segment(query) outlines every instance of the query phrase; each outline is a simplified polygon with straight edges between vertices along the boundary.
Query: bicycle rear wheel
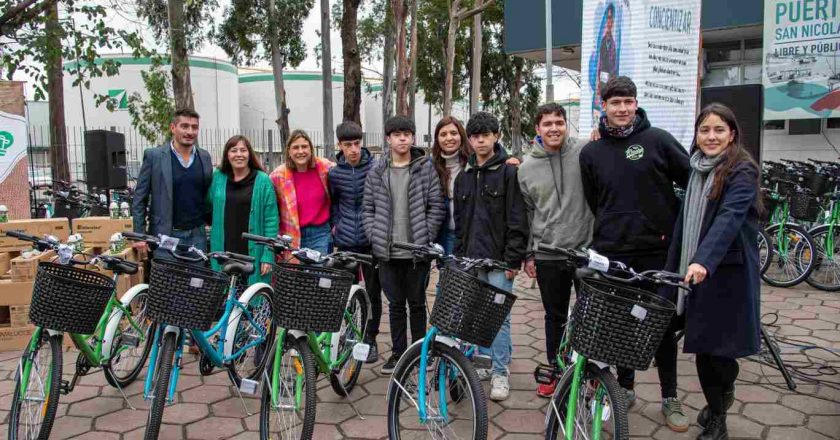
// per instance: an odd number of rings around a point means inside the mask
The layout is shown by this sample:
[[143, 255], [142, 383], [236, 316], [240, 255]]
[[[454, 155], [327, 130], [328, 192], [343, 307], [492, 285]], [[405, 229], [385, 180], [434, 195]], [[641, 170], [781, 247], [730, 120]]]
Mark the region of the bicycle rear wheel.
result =
[[766, 271], [769, 266], [770, 261], [772, 252], [769, 246], [770, 241], [763, 229], [759, 229], [757, 241], [758, 241], [759, 254], [760, 272], [762, 275]]
[[[399, 361], [393, 374], [388, 393], [388, 422], [389, 438], [393, 440], [406, 439], [424, 439], [430, 437], [438, 439], [469, 439], [486, 440], [488, 424], [486, 399], [475, 370], [467, 358], [458, 350], [439, 342], [434, 341], [428, 353], [428, 363], [431, 367], [425, 375], [426, 401], [425, 409], [428, 419], [421, 423], [418, 417], [419, 384], [422, 379], [420, 374], [421, 344], [413, 344]], [[452, 393], [453, 385], [459, 391]]]
[[344, 362], [334, 371], [330, 375], [330, 383], [335, 393], [341, 396], [346, 396], [353, 390], [365, 361], [360, 361], [353, 358], [352, 353], [356, 343], [362, 342], [365, 334], [365, 329], [368, 319], [368, 300], [364, 290], [357, 290], [351, 297], [348, 303], [339, 333], [339, 344], [337, 354], [339, 359], [344, 358]]
[[262, 337], [262, 341], [246, 350], [232, 362], [235, 382], [238, 386], [243, 378], [257, 381], [270, 355], [269, 348], [274, 338], [275, 326], [272, 319], [271, 300], [268, 290], [261, 290], [251, 297], [244, 308], [251, 314], [253, 321], [249, 320], [244, 313], [239, 316], [231, 354], [235, 353], [248, 344]]
[[829, 225], [821, 225], [809, 231], [816, 246], [817, 252], [813, 270], [810, 275], [806, 280], [808, 284], [818, 289], [828, 291], [836, 291], [840, 290], [840, 225], [835, 225], [830, 232]]
[[[626, 394], [609, 371], [600, 369], [594, 364], [588, 363], [583, 372], [578, 392], [575, 419], [575, 430], [572, 434], [573, 439], [588, 439], [593, 438], [596, 409], [600, 406], [601, 414], [600, 421], [601, 425], [600, 438], [608, 440], [613, 439], [624, 440], [629, 437], [629, 432], [627, 415]], [[566, 438], [565, 425], [566, 413], [573, 381], [574, 366], [568, 368], [561, 378], [547, 411], [545, 438], [549, 440], [558, 440]]]
[[[296, 339], [287, 334], [284, 347], [276, 347], [281, 351], [280, 364], [275, 366], [275, 352], [271, 352], [271, 358], [263, 374], [263, 381], [260, 414], [260, 439], [282, 439], [287, 440], [312, 438], [316, 414], [316, 379], [317, 373], [315, 359], [304, 339]], [[272, 397], [272, 390], [275, 386], [278, 390], [276, 402]], [[275, 368], [279, 374], [274, 374]]]
[[62, 345], [63, 335], [50, 336], [46, 329], [44, 329], [34, 351], [30, 351], [28, 346], [22, 355], [21, 362], [28, 358], [32, 359], [31, 371], [24, 395], [21, 397], [21, 369], [18, 368], [9, 421], [8, 436], [9, 440], [45, 440], [49, 438], [55, 417], [60, 394], [60, 386], [62, 375]]
[[762, 275], [762, 279], [769, 284], [776, 287], [792, 287], [807, 279], [814, 267], [817, 249], [809, 233], [799, 225], [788, 223], [771, 225], [765, 231], [769, 242], [770, 256], [767, 270]]
[[[132, 316], [122, 316], [114, 337], [110, 363], [103, 368], [106, 379], [110, 385], [116, 388], [125, 388], [138, 377], [149, 355], [155, 331], [155, 325], [147, 315], [147, 308], [146, 303], [148, 290], [144, 290], [135, 296], [126, 308]], [[138, 326], [139, 330], [133, 326], [132, 322]]]

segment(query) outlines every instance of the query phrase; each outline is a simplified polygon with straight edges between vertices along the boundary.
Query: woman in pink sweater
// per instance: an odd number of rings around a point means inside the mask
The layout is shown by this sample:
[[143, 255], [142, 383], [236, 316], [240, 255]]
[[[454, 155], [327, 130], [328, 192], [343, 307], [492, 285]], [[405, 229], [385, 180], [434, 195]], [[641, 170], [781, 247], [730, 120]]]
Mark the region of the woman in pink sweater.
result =
[[327, 254], [331, 249], [330, 214], [330, 200], [327, 181], [329, 169], [334, 166], [334, 162], [314, 156], [314, 147], [308, 135], [302, 130], [294, 130], [287, 141], [285, 152], [285, 163], [276, 168], [271, 174], [271, 179], [275, 186], [280, 206], [280, 234], [292, 236], [292, 246], [313, 249]]

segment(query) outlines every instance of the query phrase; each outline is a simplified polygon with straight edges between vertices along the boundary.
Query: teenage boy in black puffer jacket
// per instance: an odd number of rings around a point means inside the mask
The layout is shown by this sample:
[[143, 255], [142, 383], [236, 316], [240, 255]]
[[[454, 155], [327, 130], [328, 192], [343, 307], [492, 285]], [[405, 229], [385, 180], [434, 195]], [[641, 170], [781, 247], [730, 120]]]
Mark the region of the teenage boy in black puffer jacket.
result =
[[[627, 76], [610, 78], [602, 93], [604, 112], [599, 125], [600, 139], [589, 143], [580, 154], [581, 175], [587, 202], [595, 217], [594, 229], [591, 248], [606, 256], [626, 263], [637, 271], [664, 269], [671, 237], [680, 206], [674, 191], [674, 183], [685, 189], [689, 173], [689, 157], [684, 147], [668, 132], [651, 126], [644, 110], [638, 107], [636, 86]], [[677, 397], [677, 345], [674, 332], [677, 324], [673, 323], [672, 328], [667, 331], [656, 354], [656, 359], [663, 401], [662, 410], [669, 428], [679, 433], [688, 430], [688, 420]], [[618, 368], [618, 383], [627, 390], [628, 403], [632, 404], [635, 399], [633, 370]]]
[[[340, 151], [336, 157], [336, 166], [331, 169], [328, 176], [329, 180], [330, 197], [332, 201], [330, 219], [333, 232], [333, 242], [339, 250], [372, 255], [372, 248], [362, 225], [364, 188], [367, 175], [375, 163], [369, 150], [362, 146], [363, 132], [361, 126], [350, 120], [337, 125], [336, 132]], [[382, 311], [381, 291], [377, 266], [375, 261], [373, 266], [362, 265], [366, 290], [370, 303], [370, 315], [366, 328], [364, 342], [370, 345], [367, 363], [375, 363], [379, 357], [376, 340], [379, 330]]]

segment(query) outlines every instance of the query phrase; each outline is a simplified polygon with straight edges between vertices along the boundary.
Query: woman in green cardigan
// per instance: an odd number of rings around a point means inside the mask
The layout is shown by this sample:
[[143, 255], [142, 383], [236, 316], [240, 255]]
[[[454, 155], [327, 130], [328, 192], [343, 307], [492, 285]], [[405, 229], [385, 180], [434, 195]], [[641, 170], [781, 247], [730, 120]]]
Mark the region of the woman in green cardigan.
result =
[[[240, 134], [229, 139], [225, 145], [221, 164], [215, 172], [208, 195], [208, 201], [212, 206], [212, 225], [210, 237], [210, 251], [225, 251], [250, 255], [259, 263], [258, 268], [247, 280], [249, 285], [258, 282], [270, 282], [270, 270], [274, 257], [271, 250], [242, 239], [243, 232], [272, 237], [277, 236], [279, 220], [277, 198], [274, 187], [269, 177], [265, 172], [248, 139]], [[214, 260], [213, 265], [214, 270], [220, 270], [220, 266]]]

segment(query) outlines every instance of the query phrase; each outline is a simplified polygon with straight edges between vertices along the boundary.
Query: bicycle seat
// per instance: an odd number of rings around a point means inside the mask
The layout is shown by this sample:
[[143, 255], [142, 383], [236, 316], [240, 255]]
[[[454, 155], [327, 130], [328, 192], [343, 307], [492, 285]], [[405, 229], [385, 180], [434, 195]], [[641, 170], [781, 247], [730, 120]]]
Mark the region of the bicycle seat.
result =
[[222, 270], [224, 273], [229, 275], [234, 274], [241, 276], [249, 276], [255, 271], [255, 267], [253, 263], [247, 263], [234, 260], [230, 260], [224, 264]]
[[139, 266], [137, 263], [131, 262], [116, 258], [112, 259], [107, 259], [103, 258], [103, 268], [118, 274], [131, 275], [135, 274], [139, 271]]

